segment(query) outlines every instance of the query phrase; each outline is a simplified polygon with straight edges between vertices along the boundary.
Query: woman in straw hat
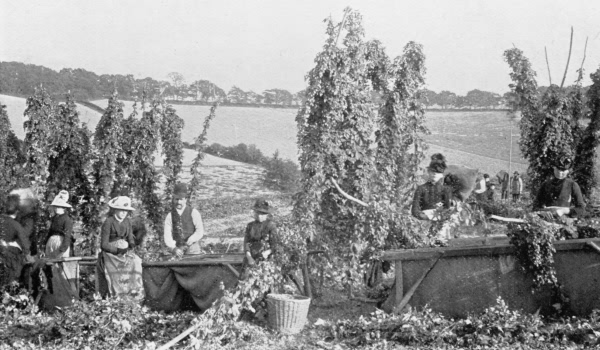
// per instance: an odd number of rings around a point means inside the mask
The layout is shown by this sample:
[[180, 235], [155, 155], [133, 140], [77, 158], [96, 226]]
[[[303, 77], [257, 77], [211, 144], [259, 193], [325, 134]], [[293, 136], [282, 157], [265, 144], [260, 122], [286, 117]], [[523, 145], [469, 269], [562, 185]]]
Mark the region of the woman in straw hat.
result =
[[50, 206], [54, 214], [45, 242], [45, 254], [47, 258], [57, 258], [70, 256], [70, 248], [72, 239], [73, 225], [73, 221], [67, 212], [67, 209], [71, 209], [73, 207], [68, 203], [69, 193], [63, 189], [54, 199]]
[[104, 297], [108, 295], [114, 296], [118, 295], [135, 294], [141, 293], [142, 289], [142, 271], [141, 260], [133, 251], [135, 243], [131, 221], [128, 217], [129, 213], [134, 210], [131, 205], [131, 201], [129, 197], [125, 196], [119, 196], [110, 200], [108, 204], [110, 208], [109, 215], [103, 224], [101, 230], [101, 253], [97, 261], [97, 291]]
[[[79, 299], [78, 286], [78, 268], [76, 262], [70, 262], [58, 261], [49, 266], [44, 266], [44, 271], [48, 284], [48, 293], [43, 295], [41, 303], [45, 308], [51, 309], [70, 305], [73, 298]], [[72, 206], [68, 203], [69, 195], [67, 191], [61, 190], [50, 205], [51, 210], [54, 212], [49, 230], [46, 237], [44, 250], [46, 258], [57, 259], [68, 257], [71, 255], [71, 246], [73, 227], [73, 221], [67, 212]]]

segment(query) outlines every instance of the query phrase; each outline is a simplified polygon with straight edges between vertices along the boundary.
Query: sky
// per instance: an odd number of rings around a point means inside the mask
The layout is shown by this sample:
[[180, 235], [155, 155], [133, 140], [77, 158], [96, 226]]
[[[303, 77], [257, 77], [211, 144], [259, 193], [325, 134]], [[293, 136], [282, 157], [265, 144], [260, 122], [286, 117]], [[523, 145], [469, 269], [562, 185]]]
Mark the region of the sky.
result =
[[600, 0], [504, 0], [500, 1], [482, 0], [384, 0], [357, 1], [327, 0], [143, 0], [73, 1], [57, 0], [0, 0], [0, 61], [16, 61], [44, 66], [57, 70], [64, 68], [82, 68], [100, 74], [132, 74], [137, 78], [151, 77], [158, 80], [166, 80], [169, 72], [181, 72], [188, 83], [201, 79], [209, 80], [227, 91], [233, 86], [259, 93], [270, 88], [286, 89], [294, 93], [306, 87], [305, 76], [314, 66], [314, 59], [325, 43], [325, 19], [329, 17], [341, 22], [344, 8], [348, 6], [360, 12], [364, 19], [365, 39], [379, 39], [390, 57], [398, 57], [409, 40], [423, 44], [426, 57], [426, 87], [437, 92], [448, 90], [463, 95], [474, 88], [504, 94], [509, 88], [509, 69], [503, 58], [503, 51], [514, 46], [524, 51], [538, 74], [538, 85], [548, 85], [548, 71], [544, 54], [544, 46], [547, 50], [552, 83], [560, 84], [568, 56], [571, 25], [575, 31], [570, 65], [565, 84], [571, 84], [576, 78], [576, 71], [582, 64], [585, 40], [589, 38], [586, 56], [584, 85], [590, 85], [589, 74], [600, 67]]

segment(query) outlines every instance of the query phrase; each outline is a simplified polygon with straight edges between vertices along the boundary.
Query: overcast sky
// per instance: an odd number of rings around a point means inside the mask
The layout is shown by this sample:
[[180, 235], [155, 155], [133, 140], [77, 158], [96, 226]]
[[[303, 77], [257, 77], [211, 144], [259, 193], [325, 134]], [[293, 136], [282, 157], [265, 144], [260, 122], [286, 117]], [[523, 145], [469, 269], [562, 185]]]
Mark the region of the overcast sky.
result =
[[323, 20], [330, 15], [339, 22], [347, 5], [363, 14], [366, 39], [380, 39], [391, 57], [399, 55], [407, 42], [412, 40], [423, 44], [427, 58], [427, 87], [433, 91], [450, 90], [462, 95], [473, 88], [501, 93], [508, 91], [508, 67], [503, 61], [502, 52], [514, 45], [523, 50], [537, 72], [539, 85], [549, 84], [543, 46], [547, 46], [553, 83], [560, 83], [568, 56], [570, 27], [574, 25], [575, 33], [570, 69], [566, 84], [573, 83], [582, 60], [585, 38], [589, 35], [585, 84], [589, 84], [589, 74], [597, 69], [600, 63], [600, 0], [545, 0], [461, 1], [449, 0], [427, 1], [277, 0], [240, 0], [182, 1], [172, 0], [52, 1], [0, 0], [0, 61], [17, 61], [46, 66], [56, 70], [64, 68], [83, 68], [99, 74], [133, 74], [137, 78], [149, 77], [167, 81], [167, 74], [174, 71], [182, 73], [188, 83], [201, 79], [208, 79], [227, 91], [234, 85], [260, 93], [267, 88], [280, 88], [295, 92], [305, 88], [304, 76], [314, 65], [314, 58], [323, 46], [325, 27]]

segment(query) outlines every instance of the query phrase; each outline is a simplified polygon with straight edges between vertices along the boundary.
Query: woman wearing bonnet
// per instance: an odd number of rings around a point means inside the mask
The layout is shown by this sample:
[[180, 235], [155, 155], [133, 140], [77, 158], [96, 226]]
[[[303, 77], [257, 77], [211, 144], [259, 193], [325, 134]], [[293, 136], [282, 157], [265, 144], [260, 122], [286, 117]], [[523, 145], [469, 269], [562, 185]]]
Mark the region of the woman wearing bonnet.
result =
[[437, 153], [431, 156], [431, 161], [427, 169], [427, 182], [417, 187], [413, 199], [411, 211], [413, 216], [421, 220], [430, 220], [434, 219], [435, 210], [440, 207], [447, 209], [451, 207], [453, 196], [453, 189], [444, 183], [444, 173], [447, 167], [445, 158], [441, 153]]

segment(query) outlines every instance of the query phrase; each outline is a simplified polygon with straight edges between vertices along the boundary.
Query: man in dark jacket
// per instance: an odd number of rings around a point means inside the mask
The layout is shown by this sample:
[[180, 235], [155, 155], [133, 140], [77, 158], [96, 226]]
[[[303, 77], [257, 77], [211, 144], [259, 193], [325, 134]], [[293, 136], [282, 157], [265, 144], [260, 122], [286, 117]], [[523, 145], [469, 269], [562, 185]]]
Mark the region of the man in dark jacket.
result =
[[585, 203], [579, 185], [572, 179], [568, 177], [569, 172], [572, 166], [572, 160], [567, 156], [562, 156], [555, 161], [553, 168], [554, 176], [543, 183], [539, 191], [533, 204], [533, 209], [542, 212], [542, 216], [547, 219], [563, 216], [574, 217], [579, 217], [585, 215]]

